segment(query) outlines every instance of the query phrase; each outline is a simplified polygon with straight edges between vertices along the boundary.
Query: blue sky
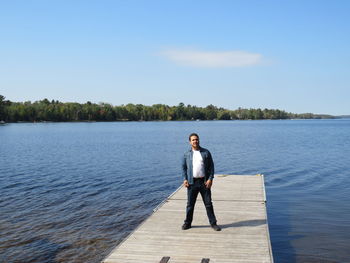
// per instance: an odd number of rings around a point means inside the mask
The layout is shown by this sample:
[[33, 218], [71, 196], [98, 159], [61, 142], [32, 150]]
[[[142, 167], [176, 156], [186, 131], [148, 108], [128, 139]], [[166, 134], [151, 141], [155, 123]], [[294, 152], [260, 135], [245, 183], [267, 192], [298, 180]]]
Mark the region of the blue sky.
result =
[[1, 1], [0, 6], [0, 94], [13, 101], [39, 100], [45, 98], [69, 102], [106, 102], [115, 105], [134, 103], [149, 105], [159, 103], [173, 105], [180, 103], [202, 106], [210, 104], [230, 109], [243, 108], [275, 108], [297, 113], [309, 112], [335, 114], [350, 114], [349, 100], [350, 96], [350, 1], [162, 1], [27, 1]]

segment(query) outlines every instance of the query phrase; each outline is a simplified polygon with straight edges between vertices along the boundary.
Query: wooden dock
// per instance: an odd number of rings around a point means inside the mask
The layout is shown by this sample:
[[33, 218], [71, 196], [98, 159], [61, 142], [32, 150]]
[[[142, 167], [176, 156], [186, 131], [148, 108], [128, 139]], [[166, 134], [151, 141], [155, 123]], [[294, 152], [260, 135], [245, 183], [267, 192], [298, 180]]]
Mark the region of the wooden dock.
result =
[[215, 213], [218, 221], [218, 225], [222, 227], [222, 231], [216, 232], [209, 225], [204, 205], [199, 194], [197, 201], [192, 224], [192, 228], [185, 231], [181, 229], [185, 215], [185, 210], [187, 197], [186, 188], [181, 187], [166, 200], [156, 208], [154, 213], [148, 218], [101, 262], [110, 263], [202, 263], [206, 262], [213, 263], [242, 263], [273, 262], [267, 219], [264, 180], [262, 175], [216, 175], [212, 189], [212, 196]]

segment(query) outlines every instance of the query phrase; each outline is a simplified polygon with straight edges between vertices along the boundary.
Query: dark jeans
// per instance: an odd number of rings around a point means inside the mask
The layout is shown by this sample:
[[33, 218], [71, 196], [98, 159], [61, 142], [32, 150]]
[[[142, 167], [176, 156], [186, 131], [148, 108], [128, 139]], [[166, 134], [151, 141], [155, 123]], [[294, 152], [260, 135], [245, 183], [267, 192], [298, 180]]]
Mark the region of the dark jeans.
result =
[[187, 224], [191, 225], [193, 218], [193, 214], [196, 201], [199, 192], [201, 194], [206, 210], [210, 225], [216, 224], [216, 218], [215, 216], [211, 198], [211, 190], [207, 188], [206, 187], [204, 183], [204, 178], [200, 178], [202, 179], [194, 179], [194, 184], [189, 186], [187, 189], [187, 198], [186, 218], [184, 222]]

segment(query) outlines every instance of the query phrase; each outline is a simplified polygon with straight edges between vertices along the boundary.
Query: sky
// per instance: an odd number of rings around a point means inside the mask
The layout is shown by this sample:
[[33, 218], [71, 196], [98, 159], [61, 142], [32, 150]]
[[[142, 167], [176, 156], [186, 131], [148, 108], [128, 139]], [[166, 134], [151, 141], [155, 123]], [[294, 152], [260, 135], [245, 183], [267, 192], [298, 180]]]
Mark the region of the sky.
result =
[[68, 102], [102, 102], [118, 105], [131, 103], [149, 105], [158, 104], [177, 105], [181, 103], [202, 106], [213, 105], [233, 110], [239, 108], [263, 108], [278, 109], [296, 113], [312, 113], [337, 115], [350, 114], [350, 1], [251, 1], [225, 0], [211, 1], [177, 1], [128, 0], [72, 1], [58, 0], [44, 1], [22, 0], [0, 1], [0, 94], [12, 101], [37, 101], [45, 98]]

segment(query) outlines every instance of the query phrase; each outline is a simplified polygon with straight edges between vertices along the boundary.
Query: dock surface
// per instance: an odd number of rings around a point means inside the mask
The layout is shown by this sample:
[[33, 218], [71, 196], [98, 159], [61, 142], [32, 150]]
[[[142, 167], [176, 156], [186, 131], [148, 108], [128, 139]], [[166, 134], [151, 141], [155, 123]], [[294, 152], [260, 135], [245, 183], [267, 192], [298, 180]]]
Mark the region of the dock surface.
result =
[[161, 262], [176, 263], [198, 263], [202, 262], [217, 263], [262, 263], [273, 262], [267, 219], [264, 180], [262, 175], [216, 175], [212, 186], [212, 199], [218, 224], [223, 230], [219, 232], [215, 231], [210, 227], [203, 202], [200, 195], [198, 196], [191, 228], [185, 231], [181, 229], [185, 215], [187, 196], [186, 187], [181, 187], [159, 206], [152, 215], [148, 218], [107, 256], [102, 262], [107, 263], [157, 263]]

